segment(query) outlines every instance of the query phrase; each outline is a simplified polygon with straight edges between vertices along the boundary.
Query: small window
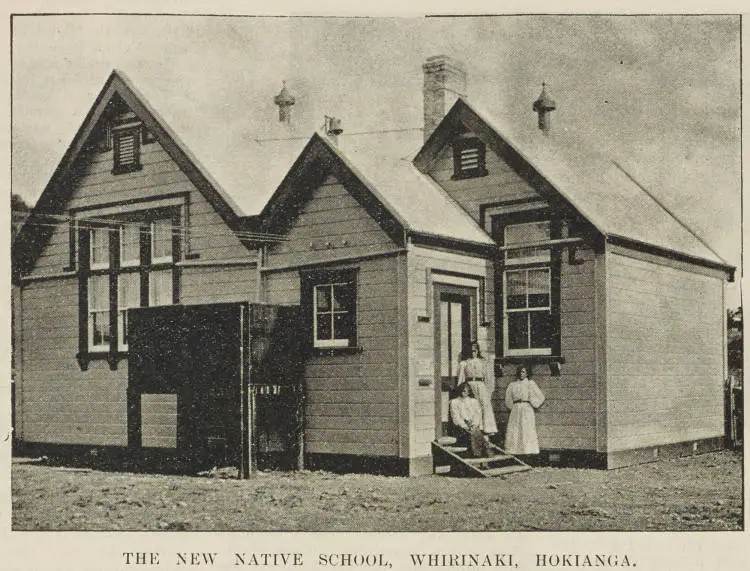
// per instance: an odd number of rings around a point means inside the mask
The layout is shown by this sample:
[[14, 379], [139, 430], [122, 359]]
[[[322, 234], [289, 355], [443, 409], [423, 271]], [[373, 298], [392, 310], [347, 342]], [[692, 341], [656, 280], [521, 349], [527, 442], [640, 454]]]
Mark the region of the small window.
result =
[[510, 353], [521, 354], [551, 354], [551, 285], [549, 268], [530, 268], [505, 272], [506, 331], [507, 347]]
[[109, 274], [91, 276], [88, 281], [89, 298], [88, 313], [88, 338], [89, 346], [92, 351], [105, 351], [109, 349], [111, 338], [110, 319]]
[[485, 167], [485, 145], [477, 138], [460, 138], [453, 141], [454, 165], [454, 172], [453, 179], [461, 179], [479, 177], [487, 175], [487, 171]]
[[[530, 244], [548, 242], [550, 238], [550, 224], [549, 220], [539, 221], [509, 225], [504, 228], [504, 246], [508, 247], [519, 244]], [[550, 250], [548, 246], [539, 245], [515, 249], [505, 250], [505, 257], [506, 264], [520, 264], [550, 261]]]
[[173, 230], [171, 218], [155, 219], [151, 224], [152, 256], [151, 263], [171, 262], [173, 258]]
[[118, 275], [118, 337], [120, 350], [127, 350], [128, 336], [127, 309], [134, 308], [140, 307], [140, 273], [136, 272], [129, 272]]
[[109, 243], [110, 229], [105, 227], [100, 227], [90, 229], [90, 256], [89, 267], [92, 269], [103, 269], [109, 267]]
[[140, 265], [140, 245], [141, 227], [136, 223], [128, 223], [120, 226], [120, 265], [123, 267]]
[[158, 271], [153, 271], [149, 273], [149, 306], [154, 306], [171, 305], [173, 302], [173, 278], [172, 269]]
[[129, 129], [114, 133], [113, 137], [114, 153], [114, 159], [113, 174], [127, 173], [141, 169], [140, 158], [140, 136], [139, 129]]
[[307, 272], [303, 274], [303, 304], [310, 330], [310, 347], [321, 349], [339, 349], [356, 347], [357, 342], [356, 329], [356, 301], [357, 293], [356, 270], [342, 270], [326, 272]]
[[352, 283], [317, 284], [314, 288], [314, 347], [345, 347], [349, 346], [353, 331], [353, 297], [354, 292]]

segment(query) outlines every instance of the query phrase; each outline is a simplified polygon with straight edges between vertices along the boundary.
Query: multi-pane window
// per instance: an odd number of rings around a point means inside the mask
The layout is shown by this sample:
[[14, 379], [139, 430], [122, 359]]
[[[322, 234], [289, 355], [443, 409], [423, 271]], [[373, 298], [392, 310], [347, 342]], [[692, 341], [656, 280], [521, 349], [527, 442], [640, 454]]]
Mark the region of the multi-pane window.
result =
[[314, 347], [346, 347], [350, 345], [353, 330], [354, 306], [354, 289], [352, 283], [340, 283], [322, 284], [314, 286], [313, 298], [314, 314]]
[[552, 346], [551, 283], [550, 250], [546, 244], [550, 239], [550, 222], [546, 220], [504, 226], [505, 268], [503, 276], [504, 346], [505, 355], [550, 355]]
[[357, 349], [357, 272], [356, 268], [333, 270], [308, 270], [301, 272], [301, 302], [305, 326], [308, 331], [306, 345], [312, 349], [349, 350]]
[[179, 245], [179, 216], [174, 208], [163, 208], [149, 212], [129, 214], [108, 224], [99, 220], [94, 228], [80, 223], [79, 244], [89, 245], [80, 252], [82, 298], [80, 354], [126, 351], [128, 347], [129, 328], [127, 312], [131, 308], [174, 304], [176, 296], [174, 262]]

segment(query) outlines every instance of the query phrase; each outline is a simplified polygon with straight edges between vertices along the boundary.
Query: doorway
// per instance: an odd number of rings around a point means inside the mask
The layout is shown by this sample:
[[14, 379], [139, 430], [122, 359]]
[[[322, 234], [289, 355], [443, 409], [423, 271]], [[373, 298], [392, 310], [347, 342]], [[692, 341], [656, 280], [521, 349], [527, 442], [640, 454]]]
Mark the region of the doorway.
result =
[[457, 384], [459, 362], [469, 353], [472, 339], [476, 337], [476, 297], [477, 293], [475, 288], [456, 286], [445, 284], [436, 284], [434, 297], [435, 349], [435, 415], [436, 437], [450, 435], [449, 400], [456, 396], [454, 392]]

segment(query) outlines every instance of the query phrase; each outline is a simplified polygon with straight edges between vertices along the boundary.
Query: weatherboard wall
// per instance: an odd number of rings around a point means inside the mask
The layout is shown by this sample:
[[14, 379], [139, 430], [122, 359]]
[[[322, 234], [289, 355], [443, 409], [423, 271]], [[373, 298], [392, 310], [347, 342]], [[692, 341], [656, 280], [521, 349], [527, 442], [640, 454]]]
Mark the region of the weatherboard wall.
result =
[[270, 269], [321, 263], [344, 256], [350, 258], [366, 256], [394, 251], [394, 243], [378, 224], [335, 177], [329, 176], [322, 184], [312, 191], [310, 198], [304, 203], [284, 237], [284, 241], [269, 246], [265, 267]]
[[[128, 374], [126, 358], [119, 361], [117, 370], [112, 371], [105, 360], [93, 360], [86, 371], [82, 371], [76, 359], [78, 351], [78, 277], [74, 274], [59, 276], [70, 261], [69, 225], [64, 219], [53, 230], [49, 240], [30, 273], [32, 279], [24, 281], [20, 294], [22, 309], [18, 335], [21, 361], [17, 387], [19, 437], [28, 442], [99, 445], [125, 445], [127, 441], [126, 392]], [[187, 235], [194, 259], [180, 262], [180, 302], [188, 304], [252, 300], [256, 298], [257, 272], [254, 266], [256, 255], [245, 247], [203, 196], [157, 142], [142, 146], [142, 170], [120, 175], [112, 175], [112, 151], [81, 156], [74, 170], [78, 173], [72, 195], [64, 210], [94, 207], [121, 202], [147, 200], [178, 193], [188, 197]], [[227, 260], [240, 265], [223, 265]]]
[[[362, 456], [407, 456], [399, 421], [403, 406], [399, 380], [407, 375], [404, 323], [405, 305], [402, 299], [406, 287], [404, 256], [390, 238], [337, 180], [331, 176], [315, 189], [285, 234], [286, 241], [268, 246], [263, 266], [263, 301], [274, 304], [300, 304], [300, 269], [357, 268], [357, 342], [360, 350], [353, 352], [322, 352], [306, 357], [304, 371], [307, 393], [305, 448], [311, 454], [348, 454]], [[303, 335], [312, 335], [312, 331], [303, 331]]]
[[480, 206], [484, 204], [494, 204], [501, 202], [540, 198], [538, 193], [522, 178], [514, 171], [508, 163], [501, 159], [488, 147], [486, 151], [485, 165], [488, 175], [479, 177], [453, 180], [454, 168], [452, 145], [448, 144], [440, 152], [435, 162], [429, 169], [430, 176], [447, 191], [454, 200], [476, 220], [480, 221]]
[[724, 432], [723, 372], [724, 368], [723, 303], [723, 277], [719, 272], [614, 247], [607, 260], [608, 300], [607, 354], [609, 377], [607, 381], [608, 451], [612, 452], [722, 436]]

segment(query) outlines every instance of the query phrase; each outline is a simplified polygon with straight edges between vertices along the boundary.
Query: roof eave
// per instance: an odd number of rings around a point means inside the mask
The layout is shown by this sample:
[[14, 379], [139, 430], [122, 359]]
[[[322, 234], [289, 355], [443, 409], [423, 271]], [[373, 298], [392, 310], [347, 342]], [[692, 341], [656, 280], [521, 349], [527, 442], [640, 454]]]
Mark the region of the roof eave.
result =
[[736, 267], [721, 261], [711, 260], [649, 243], [622, 236], [615, 234], [608, 234], [604, 236], [608, 243], [615, 245], [619, 245], [633, 249], [661, 256], [675, 260], [689, 263], [721, 271], [725, 273], [729, 282], [734, 282], [734, 276], [736, 271]]

